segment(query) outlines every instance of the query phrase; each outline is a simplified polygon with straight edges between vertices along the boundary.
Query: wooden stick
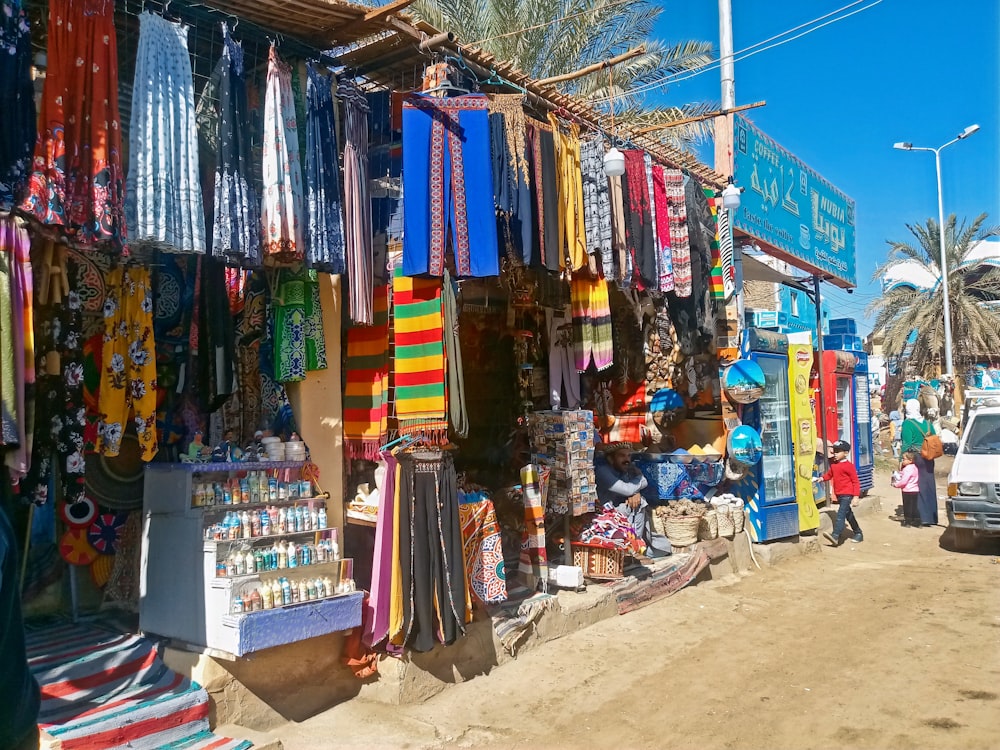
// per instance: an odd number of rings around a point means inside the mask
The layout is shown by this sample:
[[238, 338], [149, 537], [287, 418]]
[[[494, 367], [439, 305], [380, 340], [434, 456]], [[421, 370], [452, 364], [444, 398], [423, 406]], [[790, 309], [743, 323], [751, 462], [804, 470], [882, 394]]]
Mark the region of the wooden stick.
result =
[[640, 46], [602, 62], [589, 65], [575, 71], [543, 79], [536, 81], [540, 85], [551, 85], [557, 83], [576, 79], [601, 70], [607, 67], [613, 66], [646, 53], [646, 44]]
[[732, 108], [719, 110], [696, 116], [670, 121], [670, 122], [638, 129], [634, 132], [638, 135], [642, 135], [660, 130], [667, 129], [678, 126], [713, 118], [719, 116], [760, 107], [766, 105], [766, 101], [760, 101], [752, 104], [738, 106]]

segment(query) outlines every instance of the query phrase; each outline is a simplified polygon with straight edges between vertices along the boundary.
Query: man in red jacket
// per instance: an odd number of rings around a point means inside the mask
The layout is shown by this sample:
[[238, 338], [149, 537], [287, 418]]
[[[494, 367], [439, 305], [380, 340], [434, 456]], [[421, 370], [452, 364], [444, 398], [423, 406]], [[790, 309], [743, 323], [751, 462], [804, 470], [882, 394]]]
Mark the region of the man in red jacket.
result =
[[829, 540], [832, 546], [838, 547], [846, 524], [850, 524], [854, 534], [851, 540], [855, 542], [863, 542], [863, 533], [851, 507], [860, 495], [860, 486], [856, 468], [849, 459], [851, 447], [846, 441], [840, 440], [831, 445], [831, 467], [822, 477], [822, 481], [832, 481], [833, 485], [832, 489], [839, 502], [838, 511], [832, 534], [824, 531], [824, 536]]

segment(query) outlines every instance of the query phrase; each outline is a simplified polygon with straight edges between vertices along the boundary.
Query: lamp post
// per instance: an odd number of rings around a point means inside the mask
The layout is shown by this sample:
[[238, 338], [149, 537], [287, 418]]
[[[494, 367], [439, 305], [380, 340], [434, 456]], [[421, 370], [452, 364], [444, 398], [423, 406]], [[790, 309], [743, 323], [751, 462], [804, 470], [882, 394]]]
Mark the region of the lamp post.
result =
[[923, 147], [915, 147], [911, 142], [898, 142], [893, 145], [895, 149], [907, 151], [926, 151], [935, 153], [938, 204], [939, 214], [939, 243], [941, 279], [943, 287], [944, 326], [945, 342], [945, 364], [946, 374], [950, 377], [954, 377], [952, 350], [952, 337], [950, 311], [950, 298], [945, 238], [940, 152], [947, 147], [970, 136], [980, 129], [979, 124], [972, 124], [966, 128], [953, 139], [937, 148]]

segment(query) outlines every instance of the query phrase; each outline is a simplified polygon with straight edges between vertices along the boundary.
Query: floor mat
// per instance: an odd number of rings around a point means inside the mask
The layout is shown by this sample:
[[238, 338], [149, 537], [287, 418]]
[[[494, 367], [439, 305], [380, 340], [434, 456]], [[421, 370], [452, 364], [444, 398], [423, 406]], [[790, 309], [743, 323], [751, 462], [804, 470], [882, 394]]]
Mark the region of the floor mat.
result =
[[209, 729], [209, 701], [207, 693], [196, 683], [168, 669], [160, 658], [154, 643], [140, 636], [115, 631], [97, 625], [60, 622], [26, 626], [29, 665], [41, 687], [42, 699], [38, 722], [42, 729], [62, 743], [63, 750], [153, 750], [157, 749], [192, 750], [244, 750], [253, 743], [216, 736]]
[[677, 592], [693, 581], [710, 563], [710, 555], [700, 546], [691, 553], [676, 554], [665, 560], [657, 560], [653, 568], [643, 567], [648, 573], [639, 578], [631, 571], [626, 571], [629, 575], [624, 579], [612, 584], [620, 615], [632, 611]]

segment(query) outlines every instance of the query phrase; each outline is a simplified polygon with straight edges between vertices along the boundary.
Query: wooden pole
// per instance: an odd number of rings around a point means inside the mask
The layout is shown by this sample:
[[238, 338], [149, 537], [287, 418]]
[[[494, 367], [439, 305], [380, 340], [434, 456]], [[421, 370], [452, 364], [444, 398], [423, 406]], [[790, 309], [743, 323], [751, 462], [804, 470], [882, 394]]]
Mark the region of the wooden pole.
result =
[[361, 20], [365, 23], [369, 23], [381, 20], [387, 16], [410, 6], [416, 0], [393, 0], [393, 1], [368, 11]]
[[598, 72], [607, 67], [613, 66], [646, 53], [646, 47], [644, 43], [638, 47], [604, 61], [586, 66], [575, 71], [543, 79], [536, 81], [540, 85], [552, 85], [556, 83], [577, 79], [592, 73]]
[[760, 107], [766, 105], [766, 101], [760, 101], [752, 104], [742, 105], [728, 109], [724, 109], [711, 112], [700, 115], [671, 121], [667, 123], [642, 128], [635, 131], [637, 135], [641, 135], [657, 131], [721, 116], [727, 115], [733, 113]]

